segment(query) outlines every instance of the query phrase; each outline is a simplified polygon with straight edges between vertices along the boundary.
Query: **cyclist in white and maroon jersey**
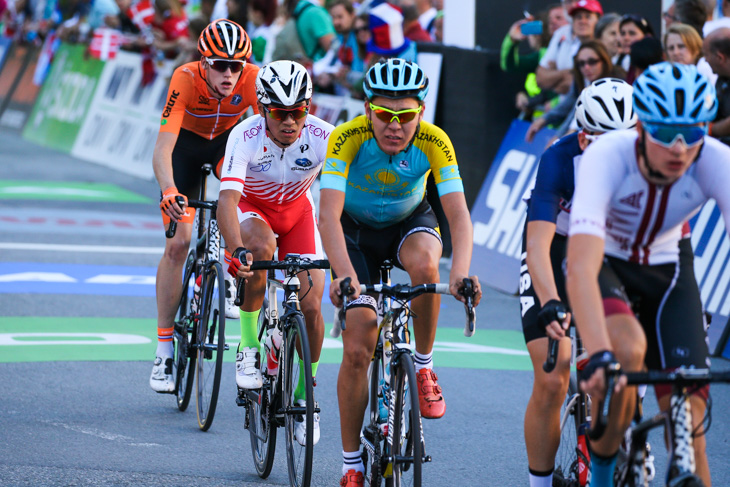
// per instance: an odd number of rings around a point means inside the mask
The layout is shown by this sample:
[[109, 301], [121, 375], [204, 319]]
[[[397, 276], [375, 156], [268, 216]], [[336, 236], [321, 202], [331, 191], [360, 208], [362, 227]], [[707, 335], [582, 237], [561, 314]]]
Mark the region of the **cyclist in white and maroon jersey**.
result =
[[[717, 103], [714, 86], [694, 66], [660, 63], [649, 68], [635, 81], [633, 100], [639, 120], [638, 131], [618, 131], [604, 135], [588, 147], [577, 175], [571, 215], [567, 256], [567, 292], [578, 328], [590, 358], [581, 376], [581, 387], [597, 401], [605, 397], [607, 367], [631, 371], [644, 369], [664, 370], [682, 367], [709, 367], [708, 350], [699, 290], [693, 274], [680, 271], [679, 245], [683, 224], [695, 214], [707, 200], [714, 197], [730, 229], [730, 148], [706, 135], [708, 122], [714, 119]], [[600, 440], [591, 442], [591, 487], [611, 486], [618, 448], [633, 416], [636, 397], [635, 389], [626, 387], [624, 377], [616, 385], [607, 431]], [[705, 386], [691, 396], [692, 415], [696, 432], [694, 447], [698, 475], [709, 487], [710, 477], [702, 426], [708, 391]], [[656, 386], [655, 390], [660, 408], [668, 411], [671, 388]], [[639, 320], [633, 312], [632, 304], [639, 306]]]
[[[313, 259], [323, 259], [322, 245], [317, 226], [314, 203], [310, 188], [320, 171], [326, 156], [328, 139], [334, 126], [308, 113], [312, 95], [312, 80], [304, 67], [293, 61], [276, 61], [263, 66], [256, 79], [259, 114], [244, 121], [233, 129], [228, 140], [222, 171], [218, 211], [218, 221], [228, 249], [233, 251], [227, 272], [247, 279], [245, 299], [241, 309], [241, 339], [236, 357], [236, 381], [239, 388], [256, 389], [262, 386], [262, 361], [260, 357], [257, 323], [265, 292], [266, 271], [248, 272], [247, 260], [270, 260], [277, 248], [279, 257], [294, 253]], [[312, 377], [316, 375], [324, 334], [324, 324], [321, 307], [325, 279], [324, 270], [311, 270], [311, 280], [301, 279], [300, 298], [310, 344], [312, 363]], [[300, 373], [300, 381], [295, 390], [295, 400], [305, 401], [304, 373]], [[295, 431], [297, 441], [304, 445], [305, 424], [299, 423]], [[319, 440], [319, 415], [315, 413], [314, 444]], [[277, 365], [267, 359], [269, 372]], [[253, 255], [241, 255], [244, 248]]]

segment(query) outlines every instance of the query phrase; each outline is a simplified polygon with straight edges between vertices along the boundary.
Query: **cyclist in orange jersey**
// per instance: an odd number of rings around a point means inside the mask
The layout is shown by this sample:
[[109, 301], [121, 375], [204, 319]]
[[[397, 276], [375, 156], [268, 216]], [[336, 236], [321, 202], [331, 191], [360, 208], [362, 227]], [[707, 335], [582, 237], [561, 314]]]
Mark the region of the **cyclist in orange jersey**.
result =
[[[208, 25], [199, 37], [198, 48], [201, 55], [200, 61], [185, 64], [176, 69], [172, 76], [166, 105], [163, 110], [160, 128], [153, 156], [153, 168], [161, 190], [161, 207], [163, 222], [167, 228], [172, 218], [179, 223], [175, 237], [166, 240], [165, 250], [157, 270], [156, 291], [158, 315], [158, 345], [150, 382], [151, 388], [158, 392], [171, 392], [175, 389], [172, 374], [173, 345], [172, 341], [173, 323], [181, 290], [180, 286], [168, 286], [173, 282], [179, 281], [190, 243], [195, 210], [187, 207], [187, 197], [198, 197], [200, 189], [200, 167], [208, 162], [216, 167], [215, 174], [219, 176], [229, 132], [250, 106], [258, 114], [255, 84], [258, 67], [247, 63], [251, 50], [251, 41], [242, 27], [231, 21], [219, 18]], [[233, 304], [233, 286], [227, 285], [227, 318], [238, 318], [238, 310]], [[186, 202], [181, 205], [175, 201], [181, 195]]]

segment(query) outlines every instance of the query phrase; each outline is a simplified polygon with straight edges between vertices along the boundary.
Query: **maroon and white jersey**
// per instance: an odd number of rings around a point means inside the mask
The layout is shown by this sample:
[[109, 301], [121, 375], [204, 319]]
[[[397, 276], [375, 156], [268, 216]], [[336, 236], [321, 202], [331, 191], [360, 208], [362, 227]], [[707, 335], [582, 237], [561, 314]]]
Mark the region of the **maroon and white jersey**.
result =
[[714, 198], [724, 217], [726, 228], [730, 230], [730, 148], [713, 138], [706, 137], [698, 158], [681, 178], [669, 185], [658, 185], [648, 182], [640, 172], [637, 159], [638, 135], [635, 131], [624, 130], [606, 133], [588, 146], [578, 167], [570, 220], [569, 235], [588, 234], [597, 236], [605, 240], [605, 254], [628, 261], [651, 265], [678, 262], [678, 242], [682, 237], [683, 223], [691, 218], [709, 198]]
[[330, 124], [312, 115], [308, 115], [298, 140], [285, 149], [279, 148], [269, 137], [266, 131], [264, 118], [258, 115], [254, 115], [233, 128], [228, 139], [222, 170], [220, 190], [235, 190], [241, 192], [244, 198], [263, 206], [285, 205], [309, 194], [310, 187], [321, 170], [326, 157], [328, 138], [334, 127]]

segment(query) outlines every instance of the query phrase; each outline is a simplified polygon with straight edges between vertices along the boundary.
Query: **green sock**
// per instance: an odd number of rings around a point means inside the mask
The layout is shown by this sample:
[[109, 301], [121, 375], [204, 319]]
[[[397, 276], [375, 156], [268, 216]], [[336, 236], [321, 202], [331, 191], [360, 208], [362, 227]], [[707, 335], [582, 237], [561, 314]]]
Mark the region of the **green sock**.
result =
[[239, 352], [242, 347], [252, 347], [259, 348], [258, 331], [257, 327], [258, 321], [259, 311], [250, 312], [239, 310], [240, 314], [241, 338], [238, 349]]
[[[294, 392], [294, 396], [295, 400], [305, 400], [305, 375], [302, 371], [304, 366], [304, 363], [300, 358], [299, 363], [299, 368], [300, 372], [297, 386]], [[314, 362], [312, 365], [312, 378], [316, 377], [316, 373], [318, 368], [318, 362]]]

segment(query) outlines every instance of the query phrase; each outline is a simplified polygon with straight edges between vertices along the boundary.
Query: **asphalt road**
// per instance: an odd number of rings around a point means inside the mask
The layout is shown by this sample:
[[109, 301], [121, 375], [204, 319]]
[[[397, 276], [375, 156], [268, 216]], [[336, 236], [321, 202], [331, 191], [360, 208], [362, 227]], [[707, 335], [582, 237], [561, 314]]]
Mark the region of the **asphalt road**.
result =
[[[282, 437], [270, 479], [258, 479], [252, 464], [248, 433], [243, 428], [244, 412], [235, 405], [232, 353], [227, 358], [218, 410], [210, 432], [199, 432], [193, 407], [179, 413], [172, 396], [155, 394], [147, 385], [155, 347], [154, 273], [164, 241], [156, 203], [159, 193], [156, 184], [29, 144], [14, 133], [2, 132], [0, 136], [0, 325], [0, 479], [0, 485], [248, 486], [288, 484]], [[463, 307], [452, 299], [443, 299], [435, 361], [448, 406], [445, 418], [424, 422], [427, 451], [434, 460], [423, 469], [427, 486], [458, 485], [523, 486], [528, 485], [522, 428], [523, 416], [532, 381], [520, 328], [517, 298], [487, 289], [478, 311], [478, 333], [471, 340], [462, 337]], [[335, 384], [341, 350], [336, 340], [326, 340], [316, 393], [322, 411], [320, 443], [315, 447], [314, 486], [335, 486], [340, 478], [341, 452]], [[730, 386], [713, 387], [713, 422], [708, 436], [711, 467], [715, 486], [730, 485], [730, 457], [728, 453]], [[660, 432], [651, 436], [659, 470], [667, 463]], [[653, 395], [648, 394], [646, 414], [657, 412]], [[323, 304], [325, 321], [331, 321], [331, 304]], [[713, 367], [730, 368], [729, 362], [716, 358]], [[107, 345], [82, 341], [109, 340]], [[449, 272], [442, 266], [443, 280]], [[113, 342], [125, 339], [135, 343]]]

